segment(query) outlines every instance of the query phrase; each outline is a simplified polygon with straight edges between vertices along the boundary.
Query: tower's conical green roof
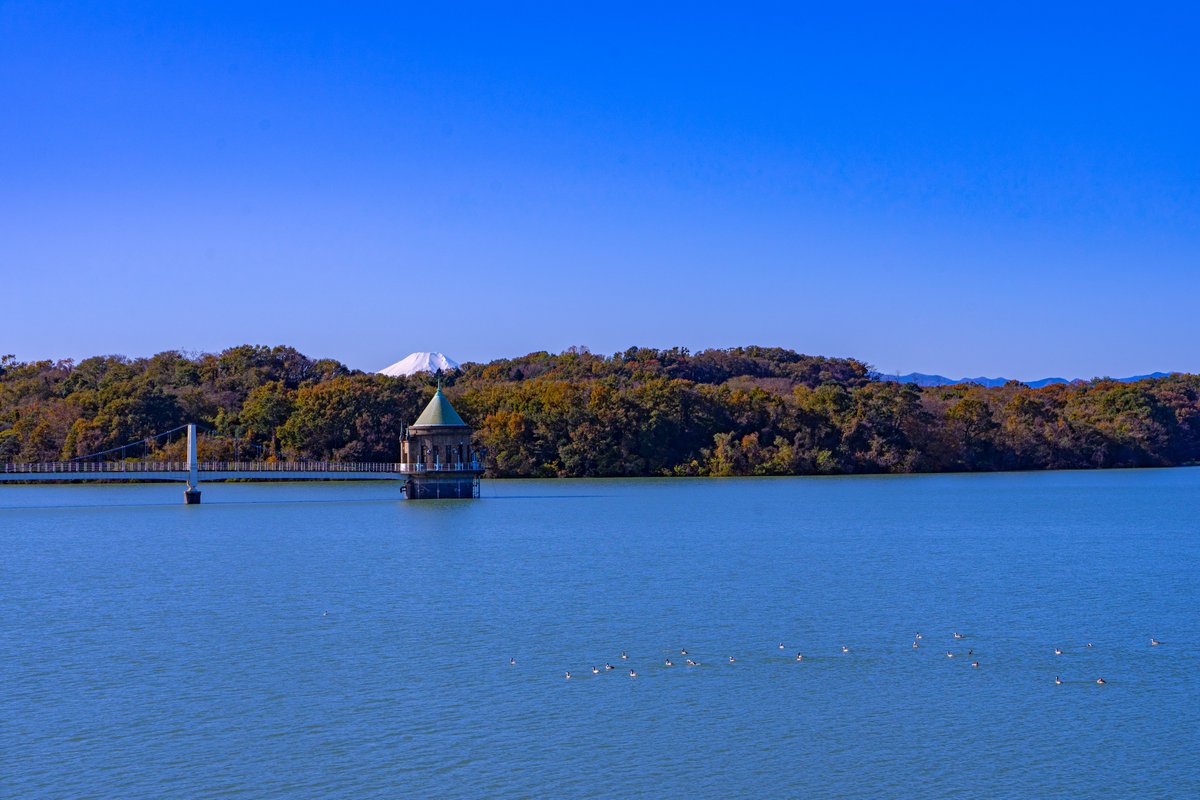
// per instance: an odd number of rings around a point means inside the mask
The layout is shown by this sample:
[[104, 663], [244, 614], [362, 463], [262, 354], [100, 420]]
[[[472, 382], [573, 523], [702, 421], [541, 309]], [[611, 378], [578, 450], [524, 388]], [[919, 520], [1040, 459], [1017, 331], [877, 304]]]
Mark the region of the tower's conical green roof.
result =
[[411, 427], [430, 426], [453, 426], [468, 427], [442, 392], [440, 386], [416, 421]]

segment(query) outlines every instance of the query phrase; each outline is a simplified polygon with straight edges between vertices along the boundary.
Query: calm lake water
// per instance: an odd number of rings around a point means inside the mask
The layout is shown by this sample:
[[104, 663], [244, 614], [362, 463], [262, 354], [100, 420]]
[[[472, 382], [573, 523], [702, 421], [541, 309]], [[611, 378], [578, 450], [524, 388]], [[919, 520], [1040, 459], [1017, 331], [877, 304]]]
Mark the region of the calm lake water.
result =
[[0, 795], [6, 798], [799, 797], [1196, 797], [1200, 787], [1200, 468], [1171, 470], [900, 477], [520, 482], [485, 481], [481, 501], [403, 502], [395, 484], [208, 484], [199, 507], [183, 507], [180, 486], [0, 486]]

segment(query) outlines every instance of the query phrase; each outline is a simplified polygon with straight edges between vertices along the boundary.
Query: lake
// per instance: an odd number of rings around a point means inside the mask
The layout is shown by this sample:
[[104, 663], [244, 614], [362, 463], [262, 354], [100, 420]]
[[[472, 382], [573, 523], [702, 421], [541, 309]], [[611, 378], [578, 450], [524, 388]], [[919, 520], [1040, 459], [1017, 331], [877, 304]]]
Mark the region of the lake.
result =
[[395, 484], [205, 484], [203, 506], [184, 507], [181, 486], [0, 486], [0, 794], [4, 798], [740, 797], [1200, 797], [1200, 469], [867, 477], [484, 482], [481, 501], [404, 502]]

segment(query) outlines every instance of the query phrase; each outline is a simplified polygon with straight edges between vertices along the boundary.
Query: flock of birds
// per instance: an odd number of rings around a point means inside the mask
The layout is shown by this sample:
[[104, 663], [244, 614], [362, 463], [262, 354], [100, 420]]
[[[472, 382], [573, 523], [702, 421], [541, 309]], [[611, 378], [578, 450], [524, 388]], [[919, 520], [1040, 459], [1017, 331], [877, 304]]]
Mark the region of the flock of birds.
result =
[[[590, 668], [592, 674], [597, 675], [603, 672], [617, 671], [617, 667], [610, 663], [605, 663], [603, 668], [594, 665]], [[680, 655], [686, 657], [684, 663], [688, 667], [698, 667], [702, 665], [690, 657], [687, 648], [681, 648]], [[922, 647], [923, 635], [917, 632], [912, 643], [913, 650]], [[675, 662], [668, 656], [663, 662], [663, 668], [675, 667]], [[954, 640], [962, 640], [967, 638], [965, 634], [955, 631], [953, 635]], [[806, 659], [803, 653], [798, 652], [795, 655], [795, 662], [802, 662]], [[628, 673], [630, 678], [638, 677], [637, 669], [629, 668]], [[1108, 682], [1102, 676], [1095, 679], [1096, 685], [1104, 685]], [[630, 656], [623, 650], [618, 658], [623, 661], [628, 661]], [[1158, 646], [1162, 644], [1157, 638], [1150, 638], [1150, 646]], [[1054, 654], [1060, 656], [1065, 653], [1061, 647], [1054, 647]], [[841, 654], [850, 654], [850, 648], [844, 644], [841, 648]], [[570, 670], [564, 672], [564, 679], [569, 680], [574, 676]], [[979, 668], [981, 663], [977, 660], [971, 660], [971, 668]], [[954, 658], [957, 654], [948, 649], [945, 654], [947, 658]], [[1056, 675], [1054, 680], [1056, 685], [1064, 685], [1061, 677]], [[731, 655], [727, 657], [727, 663], [734, 664], [737, 658]], [[970, 658], [974, 658], [974, 648], [969, 648], [966, 655]], [[787, 650], [785, 643], [781, 642], [777, 645], [779, 650]], [[510, 658], [509, 662], [510, 666], [517, 666], [516, 658]], [[1086, 642], [1086, 648], [1093, 648], [1093, 642]]]

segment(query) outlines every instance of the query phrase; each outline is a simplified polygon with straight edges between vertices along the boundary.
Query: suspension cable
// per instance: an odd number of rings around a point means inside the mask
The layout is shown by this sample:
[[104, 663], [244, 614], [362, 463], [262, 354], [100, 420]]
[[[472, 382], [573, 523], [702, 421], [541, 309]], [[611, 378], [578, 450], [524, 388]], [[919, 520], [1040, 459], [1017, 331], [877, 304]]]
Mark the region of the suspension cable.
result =
[[[167, 436], [187, 429], [188, 425], [182, 425], [152, 436], [143, 438], [126, 444], [89, 454], [70, 458], [68, 462], [80, 461], [106, 455], [138, 446], [143, 446]], [[246, 446], [252, 448], [261, 456], [267, 447], [252, 442], [240, 440], [235, 437], [218, 433], [213, 429], [197, 425], [197, 434], [204, 434], [210, 437], [234, 442], [240, 446]]]

